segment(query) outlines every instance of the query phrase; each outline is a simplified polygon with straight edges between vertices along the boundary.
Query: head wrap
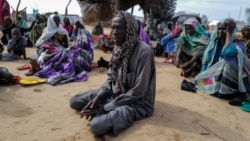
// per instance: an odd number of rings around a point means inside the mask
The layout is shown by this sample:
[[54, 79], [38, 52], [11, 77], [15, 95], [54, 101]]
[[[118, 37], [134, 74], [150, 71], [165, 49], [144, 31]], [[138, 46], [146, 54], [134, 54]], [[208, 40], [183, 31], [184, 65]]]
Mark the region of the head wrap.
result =
[[139, 39], [142, 41], [143, 41], [149, 45], [150, 45], [150, 40], [148, 35], [145, 31], [144, 29], [141, 21], [137, 20], [138, 24], [138, 26], [139, 32], [138, 30], [139, 35]]
[[[207, 45], [208, 43], [208, 36], [205, 30], [202, 26], [198, 21], [196, 18], [190, 18], [185, 21], [184, 21], [183, 25], [182, 34], [181, 36], [183, 36], [187, 39], [186, 40], [190, 45], [195, 46], [197, 45], [195, 44], [203, 44]], [[195, 32], [193, 35], [187, 35], [185, 31], [185, 25], [190, 25], [194, 28]]]
[[[187, 55], [192, 56], [202, 56], [206, 47], [208, 44], [209, 38], [205, 30], [202, 26], [198, 21], [196, 18], [188, 18], [183, 24], [182, 32], [177, 41], [177, 49], [175, 50], [178, 50], [178, 47], [181, 47], [182, 49]], [[185, 25], [191, 25], [194, 29], [195, 33], [192, 35], [190, 35], [186, 34], [185, 27]]]
[[[0, 19], [0, 23], [3, 23], [4, 18], [7, 16], [11, 17], [9, 16], [11, 16], [10, 10], [10, 6], [8, 1], [6, 0], [3, 2], [3, 0], [0, 0], [0, 12], [1, 10]], [[4, 8], [6, 9], [3, 9]]]
[[[250, 55], [250, 40], [249, 36], [245, 37], [242, 35], [242, 38], [238, 38], [245, 43], [246, 49], [248, 54]], [[242, 29], [242, 33], [244, 30], [248, 30], [250, 33], [250, 25], [245, 25]], [[248, 32], [248, 34], [249, 34], [249, 33]]]
[[242, 31], [245, 30], [250, 30], [250, 25], [245, 25], [242, 29]]
[[182, 31], [182, 30], [181, 26], [176, 26], [173, 30], [173, 37], [176, 37], [180, 35]]
[[114, 47], [113, 55], [110, 62], [111, 72], [113, 83], [116, 87], [117, 93], [118, 91], [125, 92], [124, 87], [126, 83], [126, 77], [128, 66], [128, 60], [131, 54], [132, 54], [136, 47], [139, 39], [138, 32], [138, 25], [137, 21], [134, 17], [134, 16], [127, 12], [123, 11], [118, 11], [115, 17], [119, 17], [125, 20], [126, 26], [126, 39], [124, 43], [120, 46], [116, 45]]
[[44, 41], [51, 38], [56, 33], [60, 34], [64, 34], [67, 35], [68, 38], [68, 33], [60, 24], [57, 28], [57, 26], [54, 20], [55, 19], [53, 19], [56, 14], [53, 14], [49, 16], [47, 21], [47, 25], [46, 29], [45, 27], [41, 36], [36, 43], [36, 47], [40, 46]]
[[[207, 68], [212, 66], [214, 62], [214, 59], [217, 47], [219, 42], [218, 31], [219, 25], [223, 23], [224, 22], [226, 21], [224, 20], [231, 20], [229, 19], [223, 19], [219, 21], [216, 26], [211, 37], [208, 45], [204, 53], [202, 61], [203, 66], [202, 71], [206, 70]], [[235, 31], [231, 33], [231, 36], [234, 37], [236, 29]], [[234, 22], [233, 20], [232, 22]], [[223, 46], [222, 44], [221, 46]], [[205, 69], [204, 67], [205, 65]]]

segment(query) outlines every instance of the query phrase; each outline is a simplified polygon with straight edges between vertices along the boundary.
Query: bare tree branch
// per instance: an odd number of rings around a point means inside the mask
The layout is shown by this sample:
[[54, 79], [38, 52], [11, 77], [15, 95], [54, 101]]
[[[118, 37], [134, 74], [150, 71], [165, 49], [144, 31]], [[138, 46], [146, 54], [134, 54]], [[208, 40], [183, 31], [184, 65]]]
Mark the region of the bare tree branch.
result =
[[72, 0], [69, 0], [69, 1], [65, 9], [65, 11], [64, 20], [67, 16], [68, 12], [68, 7], [70, 4]]
[[18, 15], [18, 11], [21, 1], [22, 0], [19, 0], [16, 8], [16, 13], [14, 21], [15, 25], [16, 24]]

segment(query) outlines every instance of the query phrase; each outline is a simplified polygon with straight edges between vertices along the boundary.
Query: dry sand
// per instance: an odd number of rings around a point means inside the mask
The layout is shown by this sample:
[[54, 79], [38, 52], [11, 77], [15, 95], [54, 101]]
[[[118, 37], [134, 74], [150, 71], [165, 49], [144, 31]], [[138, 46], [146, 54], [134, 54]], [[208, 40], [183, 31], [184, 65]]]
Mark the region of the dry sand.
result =
[[[180, 75], [180, 70], [170, 64], [166, 64], [162, 63], [163, 57], [156, 57], [157, 79], [156, 99], [155, 106], [155, 111], [152, 117], [139, 121], [135, 122], [133, 126], [129, 128], [116, 137], [108, 137], [107, 140], [114, 141], [250, 141], [250, 120], [249, 113], [241, 111], [239, 107], [230, 106], [228, 102], [200, 92], [192, 93], [180, 90], [180, 85], [183, 79]], [[84, 119], [80, 118], [79, 114], [69, 107], [69, 99], [75, 94], [98, 88], [107, 78], [105, 73], [94, 70], [88, 74], [88, 80], [83, 82], [77, 82], [54, 86], [46, 84], [42, 84], [35, 86], [25, 87], [18, 85], [0, 87], [0, 141], [94, 141], [95, 139], [89, 130], [88, 122]], [[0, 61], [1, 66], [7, 67], [11, 73], [25, 77], [25, 71], [17, 71], [17, 67], [28, 62], [28, 60], [17, 60], [19, 61], [7, 62]], [[111, 53], [104, 53], [97, 49], [94, 55], [94, 63], [102, 56], [109, 61]], [[28, 57], [34, 52], [34, 48], [27, 48]]]

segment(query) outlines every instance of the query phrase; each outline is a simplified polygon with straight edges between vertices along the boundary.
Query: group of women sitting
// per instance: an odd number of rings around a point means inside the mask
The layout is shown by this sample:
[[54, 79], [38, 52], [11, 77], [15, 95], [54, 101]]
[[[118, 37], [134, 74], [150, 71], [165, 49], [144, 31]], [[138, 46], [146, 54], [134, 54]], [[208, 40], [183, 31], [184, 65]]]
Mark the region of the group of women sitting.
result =
[[31, 57], [30, 62], [30, 68], [26, 75], [32, 75], [34, 74], [42, 78], [47, 78], [47, 83], [54, 85], [68, 82], [73, 81], [82, 81], [87, 79], [86, 72], [91, 71], [91, 65], [93, 53], [93, 46], [91, 38], [87, 34], [85, 29], [79, 29], [76, 37], [73, 42], [73, 45], [69, 47], [69, 38], [68, 33], [60, 24], [60, 19], [57, 14], [53, 14], [48, 17], [47, 23], [47, 27], [44, 29], [42, 34], [36, 43], [36, 50], [35, 54]]
[[218, 23], [216, 28], [211, 37], [209, 38], [205, 30], [198, 21], [194, 18], [190, 18], [185, 21], [183, 25], [183, 32], [179, 37], [176, 43], [176, 48], [175, 65], [182, 69], [181, 75], [185, 77], [192, 76], [194, 77], [194, 81], [196, 86], [199, 90], [208, 94], [224, 95], [235, 94], [243, 94], [246, 98], [246, 94], [250, 92], [250, 58], [249, 60], [250, 29], [248, 25], [245, 26], [242, 31], [242, 36], [236, 36], [236, 23], [233, 19], [229, 18], [222, 20]]

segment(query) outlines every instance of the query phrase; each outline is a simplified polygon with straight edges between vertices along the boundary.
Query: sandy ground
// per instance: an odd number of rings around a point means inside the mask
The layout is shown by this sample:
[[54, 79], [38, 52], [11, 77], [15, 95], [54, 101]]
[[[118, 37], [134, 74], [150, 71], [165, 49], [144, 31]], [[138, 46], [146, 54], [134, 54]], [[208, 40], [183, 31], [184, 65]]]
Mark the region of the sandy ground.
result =
[[[157, 79], [156, 99], [155, 106], [155, 111], [152, 117], [139, 121], [135, 122], [133, 126], [129, 128], [116, 137], [107, 137], [107, 140], [114, 141], [250, 141], [250, 117], [248, 112], [241, 111], [239, 107], [230, 106], [227, 101], [208, 95], [199, 92], [193, 93], [180, 90], [180, 85], [183, 79], [180, 75], [180, 70], [170, 64], [166, 64], [162, 63], [163, 57], [156, 57]], [[47, 84], [42, 84], [34, 86], [25, 87], [18, 85], [0, 87], [0, 141], [92, 141], [96, 140], [89, 130], [88, 122], [84, 119], [80, 118], [79, 114], [69, 107], [69, 99], [75, 94], [98, 88], [106, 80], [106, 74], [98, 71], [98, 69], [88, 73], [88, 80], [83, 82], [71, 83], [56, 86], [52, 86]], [[19, 61], [7, 62], [0, 61], [0, 66], [6, 66], [13, 74], [23, 76], [26, 71], [17, 71], [17, 67], [28, 62], [28, 60], [17, 60]], [[102, 56], [109, 61], [111, 53], [104, 53], [99, 50], [95, 50], [94, 63]], [[27, 52], [28, 56], [32, 55], [35, 49], [31, 48], [27, 48]]]

